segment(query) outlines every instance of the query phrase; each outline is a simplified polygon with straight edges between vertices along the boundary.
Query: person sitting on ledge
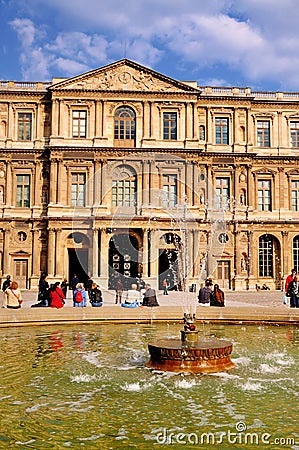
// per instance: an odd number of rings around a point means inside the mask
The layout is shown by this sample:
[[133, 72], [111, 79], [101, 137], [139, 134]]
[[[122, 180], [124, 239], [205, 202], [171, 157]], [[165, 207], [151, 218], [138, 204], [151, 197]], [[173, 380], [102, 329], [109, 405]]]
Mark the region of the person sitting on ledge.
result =
[[211, 279], [207, 279], [205, 283], [205, 286], [200, 289], [199, 291], [198, 298], [198, 302], [199, 304], [209, 306], [213, 301], [213, 297], [212, 286], [213, 284]]
[[137, 291], [137, 284], [132, 284], [130, 289], [126, 292], [125, 298], [125, 302], [120, 304], [122, 307], [126, 307], [133, 308], [140, 306], [140, 304], [141, 296], [139, 291]]
[[92, 283], [92, 286], [90, 292], [90, 302], [92, 307], [101, 307], [103, 304], [102, 292], [101, 291], [96, 283]]
[[63, 292], [59, 286], [60, 282], [56, 282], [50, 286], [49, 293], [50, 307], [59, 309], [63, 307], [65, 303], [65, 297], [63, 293]]
[[224, 297], [224, 292], [220, 289], [218, 284], [215, 284], [214, 286], [213, 297], [210, 303], [210, 306], [214, 306], [223, 307], [225, 306]]
[[12, 281], [7, 289], [5, 290], [4, 295], [3, 307], [6, 308], [13, 309], [17, 309], [21, 308], [22, 300], [22, 296], [20, 291], [18, 287], [18, 283], [14, 281]]
[[145, 286], [145, 291], [142, 306], [153, 307], [160, 306], [157, 300], [156, 293], [149, 283], [148, 282]]
[[76, 286], [75, 290], [73, 292], [73, 306], [76, 307], [86, 307], [87, 299], [87, 292], [85, 291], [83, 283], [78, 283]]

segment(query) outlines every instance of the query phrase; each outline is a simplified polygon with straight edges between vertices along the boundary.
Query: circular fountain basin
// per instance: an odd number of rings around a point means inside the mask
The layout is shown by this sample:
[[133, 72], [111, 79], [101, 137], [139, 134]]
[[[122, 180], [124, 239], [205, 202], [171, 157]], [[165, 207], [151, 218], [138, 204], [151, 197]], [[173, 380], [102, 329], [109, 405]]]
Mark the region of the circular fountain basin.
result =
[[213, 373], [226, 371], [235, 367], [235, 364], [231, 361], [230, 356], [232, 352], [232, 344], [230, 341], [216, 338], [206, 338], [191, 342], [183, 342], [179, 339], [163, 339], [147, 345], [150, 353], [150, 359], [145, 366], [162, 371], [179, 372], [204, 373]]

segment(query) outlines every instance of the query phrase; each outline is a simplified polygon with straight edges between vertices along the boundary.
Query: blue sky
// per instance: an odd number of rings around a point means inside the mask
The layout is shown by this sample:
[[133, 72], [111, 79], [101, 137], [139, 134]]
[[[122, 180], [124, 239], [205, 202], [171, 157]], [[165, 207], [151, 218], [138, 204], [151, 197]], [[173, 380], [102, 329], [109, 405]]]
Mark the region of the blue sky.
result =
[[298, 0], [82, 0], [0, 0], [0, 80], [50, 81], [53, 77], [70, 77], [102, 66], [125, 57], [179, 80], [195, 80], [202, 86], [240, 86], [266, 91], [299, 91], [299, 15]]

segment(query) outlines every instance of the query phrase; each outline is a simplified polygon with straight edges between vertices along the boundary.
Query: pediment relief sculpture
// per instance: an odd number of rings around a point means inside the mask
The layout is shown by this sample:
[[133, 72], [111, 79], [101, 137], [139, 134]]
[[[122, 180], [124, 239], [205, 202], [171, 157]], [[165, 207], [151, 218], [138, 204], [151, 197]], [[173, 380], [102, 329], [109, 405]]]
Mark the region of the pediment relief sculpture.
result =
[[52, 89], [98, 90], [119, 91], [140, 91], [181, 92], [198, 91], [182, 82], [174, 80], [128, 60], [123, 60], [110, 65], [78, 76], [58, 83], [53, 85]]

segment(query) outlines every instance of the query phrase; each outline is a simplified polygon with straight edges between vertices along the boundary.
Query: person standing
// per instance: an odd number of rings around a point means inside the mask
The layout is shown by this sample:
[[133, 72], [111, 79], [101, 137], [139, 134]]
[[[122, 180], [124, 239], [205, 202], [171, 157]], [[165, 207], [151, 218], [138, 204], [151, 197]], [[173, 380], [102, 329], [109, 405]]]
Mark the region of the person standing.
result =
[[290, 296], [290, 306], [291, 308], [295, 308], [299, 307], [299, 297], [298, 299], [299, 291], [299, 279], [296, 275], [288, 284], [288, 289], [287, 294], [289, 298]]
[[7, 275], [5, 280], [4, 281], [2, 286], [2, 290], [3, 292], [10, 286], [11, 282], [11, 276], [9, 275]]
[[81, 282], [80, 281], [76, 273], [75, 272], [71, 280], [71, 284], [70, 288], [74, 291], [75, 291], [77, 284]]
[[297, 273], [296, 269], [294, 268], [291, 270], [291, 274], [286, 277], [285, 286], [285, 293], [288, 297], [289, 296], [288, 294], [289, 288], [289, 284], [294, 280]]
[[65, 297], [63, 293], [63, 292], [59, 286], [59, 282], [54, 283], [56, 284], [52, 284], [49, 290], [50, 307], [59, 309], [63, 307], [65, 303]]
[[74, 291], [73, 292], [73, 306], [76, 307], [86, 307], [87, 303], [87, 293], [84, 288], [84, 286], [82, 283], [78, 283], [76, 286]]
[[163, 291], [163, 295], [168, 295], [168, 285], [167, 280], [165, 277], [162, 282]]
[[123, 285], [120, 278], [117, 281], [116, 285], [115, 294], [115, 303], [116, 305], [119, 301], [120, 305], [122, 303]]
[[148, 282], [145, 286], [145, 291], [142, 306], [153, 307], [160, 306], [157, 300], [156, 293], [149, 283]]
[[18, 283], [12, 280], [10, 284], [7, 288], [4, 293], [4, 298], [3, 307], [6, 308], [13, 309], [17, 309], [21, 308], [22, 300], [22, 296], [20, 291], [18, 287]]
[[68, 297], [67, 296], [67, 289], [69, 285], [67, 281], [67, 277], [66, 279], [65, 277], [61, 283], [60, 287], [64, 295], [64, 298]]

